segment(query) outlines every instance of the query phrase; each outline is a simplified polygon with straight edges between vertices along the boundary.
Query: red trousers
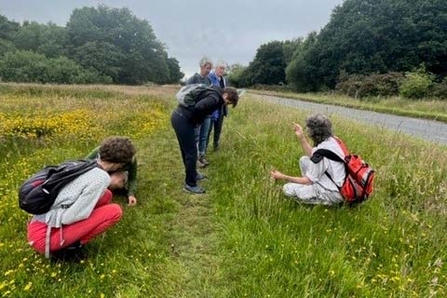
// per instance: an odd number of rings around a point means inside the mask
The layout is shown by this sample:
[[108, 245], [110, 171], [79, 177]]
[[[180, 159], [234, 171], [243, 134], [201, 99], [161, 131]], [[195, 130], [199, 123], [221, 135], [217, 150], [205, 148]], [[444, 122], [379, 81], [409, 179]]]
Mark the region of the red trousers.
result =
[[[122, 215], [121, 207], [117, 204], [110, 204], [112, 197], [111, 191], [107, 189], [98, 202], [91, 214], [89, 218], [76, 222], [70, 225], [65, 225], [61, 228], [51, 228], [50, 245], [50, 252], [59, 250], [72, 244], [79, 241], [83, 244], [85, 244], [98, 235], [102, 233], [119, 221]], [[45, 242], [47, 230], [47, 224], [40, 222], [34, 221], [29, 223], [27, 228], [28, 232], [27, 237], [29, 242], [35, 250], [42, 254], [45, 253]], [[61, 232], [62, 234], [63, 243], [61, 243]]]

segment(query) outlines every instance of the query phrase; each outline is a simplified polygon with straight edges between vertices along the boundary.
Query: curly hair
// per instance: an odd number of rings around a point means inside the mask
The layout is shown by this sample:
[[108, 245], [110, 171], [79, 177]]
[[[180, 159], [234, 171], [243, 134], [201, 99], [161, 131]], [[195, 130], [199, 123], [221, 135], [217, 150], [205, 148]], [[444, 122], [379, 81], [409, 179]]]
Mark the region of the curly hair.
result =
[[313, 141], [315, 146], [321, 143], [333, 135], [332, 130], [332, 125], [328, 117], [322, 114], [316, 114], [311, 116], [306, 119], [306, 126], [310, 137]]
[[102, 142], [100, 146], [99, 153], [100, 159], [106, 161], [114, 163], [126, 163], [131, 162], [136, 152], [136, 150], [130, 139], [126, 137], [115, 136], [107, 138]]
[[227, 99], [229, 100], [233, 107], [233, 108], [236, 107], [237, 104], [239, 99], [239, 95], [236, 88], [232, 87], [226, 87], [222, 89], [222, 94], [226, 93], [228, 95]]

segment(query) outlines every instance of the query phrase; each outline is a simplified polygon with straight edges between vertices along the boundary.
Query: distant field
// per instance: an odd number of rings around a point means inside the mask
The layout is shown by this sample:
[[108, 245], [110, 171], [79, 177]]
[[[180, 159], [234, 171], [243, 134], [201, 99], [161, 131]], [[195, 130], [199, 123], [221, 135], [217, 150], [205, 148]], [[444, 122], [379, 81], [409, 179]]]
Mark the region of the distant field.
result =
[[[332, 208], [304, 206], [283, 198], [281, 184], [270, 180], [268, 173], [274, 167], [299, 176], [298, 158], [303, 154], [293, 133], [291, 122], [302, 123], [308, 115], [300, 111], [258, 101], [247, 93], [225, 121], [220, 152], [209, 152], [210, 166], [203, 171], [210, 178], [201, 184], [208, 190], [205, 196], [193, 196], [182, 192], [183, 171], [177, 142], [169, 120], [171, 111], [176, 105], [174, 95], [179, 87], [52, 86], [0, 84], [0, 259], [0, 297], [446, 297], [447, 271], [445, 263], [447, 259], [447, 149], [411, 139], [403, 135], [376, 128], [367, 128], [337, 117], [332, 118], [336, 134], [345, 140], [352, 151], [359, 153], [377, 170], [376, 193], [371, 200], [355, 208]], [[17, 188], [24, 179], [44, 165], [84, 156], [105, 137], [112, 135], [130, 136], [138, 148], [138, 206], [127, 207], [122, 196], [114, 199], [123, 206], [124, 216], [120, 223], [88, 245], [89, 258], [82, 264], [52, 264], [32, 250], [26, 242], [26, 222], [29, 216], [17, 207]]]

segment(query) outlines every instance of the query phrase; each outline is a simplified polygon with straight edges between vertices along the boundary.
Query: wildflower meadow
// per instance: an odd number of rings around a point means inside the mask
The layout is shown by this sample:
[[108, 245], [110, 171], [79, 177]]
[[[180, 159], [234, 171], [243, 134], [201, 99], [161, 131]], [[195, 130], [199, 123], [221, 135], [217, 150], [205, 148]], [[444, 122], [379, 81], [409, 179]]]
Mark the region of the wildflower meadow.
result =
[[[184, 172], [176, 138], [170, 124], [170, 114], [176, 104], [174, 95], [179, 86], [68, 86], [0, 84], [0, 297], [319, 297], [445, 297], [447, 293], [447, 235], [447, 147], [425, 142], [379, 127], [366, 127], [329, 113], [336, 135], [344, 139], [351, 151], [359, 153], [377, 170], [375, 193], [369, 201], [354, 207], [305, 206], [285, 198], [281, 190], [282, 183], [272, 181], [268, 174], [273, 168], [299, 176], [298, 159], [303, 153], [293, 132], [292, 122], [303, 123], [309, 112], [268, 103], [259, 95], [247, 92], [225, 120], [220, 150], [207, 154], [211, 165], [202, 170], [209, 178], [202, 183], [207, 192], [204, 196], [191, 195], [182, 191]], [[120, 223], [87, 245], [88, 258], [80, 263], [53, 263], [31, 249], [26, 240], [26, 223], [30, 216], [18, 208], [17, 189], [26, 178], [45, 165], [84, 157], [104, 138], [113, 135], [129, 136], [136, 145], [139, 164], [138, 177], [137, 205], [129, 208], [124, 197], [113, 198], [123, 207], [124, 215]]]

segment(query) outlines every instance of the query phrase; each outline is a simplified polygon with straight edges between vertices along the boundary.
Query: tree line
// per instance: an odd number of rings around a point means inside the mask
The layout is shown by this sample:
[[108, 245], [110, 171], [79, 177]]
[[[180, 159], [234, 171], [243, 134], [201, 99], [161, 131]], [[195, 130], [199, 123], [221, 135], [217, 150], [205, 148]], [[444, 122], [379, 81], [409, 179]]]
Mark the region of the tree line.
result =
[[356, 97], [401, 95], [412, 98], [419, 98], [428, 96], [447, 97], [447, 1], [443, 0], [345, 0], [342, 5], [337, 6], [333, 11], [329, 23], [319, 32], [312, 32], [305, 38], [299, 38], [289, 41], [274, 41], [261, 45], [257, 50], [254, 60], [246, 67], [239, 65], [233, 65], [230, 70], [230, 82], [237, 86], [244, 87], [256, 85], [273, 85], [284, 84], [291, 90], [302, 92], [312, 92], [336, 90]]
[[141, 84], [152, 82], [161, 84], [172, 83], [178, 83], [184, 75], [181, 71], [178, 60], [169, 56], [163, 43], [157, 39], [152, 28], [148, 22], [137, 18], [126, 8], [116, 9], [101, 5], [97, 7], [86, 7], [74, 9], [65, 27], [59, 26], [53, 23], [43, 24], [26, 21], [22, 24], [9, 20], [4, 16], [0, 15], [0, 80], [8, 82], [28, 82], [74, 84], [97, 83], [130, 84]]
[[[447, 98], [447, 0], [345, 0], [342, 4], [334, 8], [329, 23], [318, 32], [310, 32], [307, 36], [285, 41], [272, 41], [262, 45], [257, 49], [255, 57], [248, 66], [232, 65], [229, 70], [229, 82], [236, 87], [248, 87], [260, 85], [277, 86], [299, 92], [335, 91], [357, 97], [402, 95], [411, 98], [434, 97]], [[149, 23], [134, 16], [127, 8], [118, 9], [100, 6], [74, 9], [65, 27], [58, 26], [52, 23], [42, 24], [26, 21], [22, 25], [0, 15], [0, 77], [1, 81], [56, 83], [111, 83], [115, 84], [178, 83], [183, 76], [178, 61], [168, 55], [163, 43], [157, 39]]]

